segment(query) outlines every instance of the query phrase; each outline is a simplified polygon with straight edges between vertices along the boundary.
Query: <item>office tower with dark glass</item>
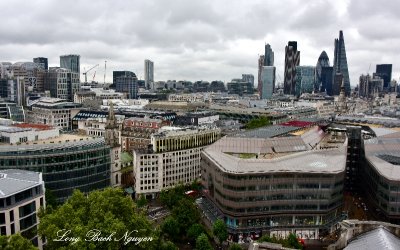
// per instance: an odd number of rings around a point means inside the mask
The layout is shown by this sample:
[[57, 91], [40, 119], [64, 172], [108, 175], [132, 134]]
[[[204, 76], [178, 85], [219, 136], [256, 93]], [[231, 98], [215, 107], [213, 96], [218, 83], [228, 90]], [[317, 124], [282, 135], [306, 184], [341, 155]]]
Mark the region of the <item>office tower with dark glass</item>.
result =
[[297, 42], [295, 41], [289, 41], [288, 45], [285, 48], [285, 60], [284, 81], [284, 93], [287, 94], [293, 95], [295, 94], [296, 74], [296, 66], [299, 66], [300, 62], [300, 51], [297, 50]]
[[[333, 74], [334, 78], [339, 75], [336, 73], [341, 73], [342, 76], [344, 81], [345, 92], [346, 96], [350, 96], [350, 84], [348, 66], [345, 47], [344, 39], [343, 35], [343, 31], [339, 31], [339, 38], [335, 40], [334, 45], [335, 43], [334, 56], [334, 70]], [[336, 79], [334, 79], [334, 84], [340, 82]], [[338, 94], [335, 90], [334, 95]]]
[[145, 85], [147, 89], [153, 89], [154, 91], [154, 63], [151, 61], [147, 59], [146, 59], [144, 63], [145, 79]]
[[134, 72], [130, 71], [113, 71], [113, 84], [115, 88], [116, 84], [116, 81], [118, 77], [132, 77], [137, 78], [136, 74]]
[[60, 56], [60, 66], [61, 68], [65, 68], [71, 70], [71, 72], [78, 73], [80, 76], [80, 55], [64, 55]]
[[299, 96], [304, 93], [312, 93], [314, 89], [315, 83], [315, 67], [313, 66], [296, 66], [296, 76], [295, 95]]
[[39, 65], [41, 69], [42, 68], [44, 70], [48, 70], [48, 58], [40, 57], [36, 57], [38, 58], [33, 58], [33, 62]]
[[376, 72], [373, 76], [377, 76], [383, 79], [384, 81], [383, 89], [387, 89], [391, 86], [390, 85], [392, 74], [392, 64], [380, 64], [376, 65]]
[[276, 70], [275, 66], [263, 66], [262, 68], [261, 77], [262, 85], [260, 93], [260, 99], [269, 99], [271, 98], [274, 91], [275, 85], [275, 76]]
[[258, 61], [258, 83], [257, 87], [258, 91], [260, 94], [261, 97], [262, 89], [262, 80], [261, 76], [262, 72], [262, 68], [264, 65], [264, 60], [265, 56], [264, 55], [260, 55]]
[[264, 66], [274, 66], [274, 52], [273, 52], [271, 47], [270, 44], [266, 44], [265, 47], [264, 64]]
[[[328, 67], [330, 66], [329, 62], [329, 58], [326, 52], [324, 51], [323, 50], [320, 56], [319, 55], [318, 61], [316, 66], [315, 75], [315, 83], [314, 90], [322, 92], [325, 92], [327, 87], [327, 83], [326, 81], [321, 81], [323, 80], [323, 78], [322, 74], [326, 72], [327, 71], [323, 72], [323, 68]], [[325, 77], [324, 77], [324, 80], [327, 78]], [[332, 77], [332, 72], [331, 75]]]

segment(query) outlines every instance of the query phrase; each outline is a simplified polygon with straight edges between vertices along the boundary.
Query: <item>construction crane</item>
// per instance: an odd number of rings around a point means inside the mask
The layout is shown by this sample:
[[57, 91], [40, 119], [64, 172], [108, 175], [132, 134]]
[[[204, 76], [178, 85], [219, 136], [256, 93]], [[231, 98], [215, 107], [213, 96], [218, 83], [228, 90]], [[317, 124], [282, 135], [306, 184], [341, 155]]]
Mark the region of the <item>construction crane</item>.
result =
[[85, 83], [87, 83], [87, 73], [95, 68], [99, 66], [99, 64], [97, 64], [85, 72], [83, 72], [83, 74], [85, 77]]

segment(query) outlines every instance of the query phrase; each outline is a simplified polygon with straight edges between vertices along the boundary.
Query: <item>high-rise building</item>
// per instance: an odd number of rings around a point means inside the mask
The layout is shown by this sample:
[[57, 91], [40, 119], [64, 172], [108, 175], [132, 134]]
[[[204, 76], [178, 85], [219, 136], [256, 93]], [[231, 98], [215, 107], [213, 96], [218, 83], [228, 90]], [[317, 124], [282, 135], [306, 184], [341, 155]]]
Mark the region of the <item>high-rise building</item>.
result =
[[147, 89], [151, 89], [154, 90], [154, 63], [151, 61], [147, 59], [144, 62], [145, 81], [145, 85]]
[[43, 69], [44, 70], [48, 70], [48, 58], [40, 57], [36, 57], [38, 58], [33, 58], [33, 62], [39, 65], [39, 67]]
[[51, 67], [45, 74], [44, 79], [44, 90], [50, 90], [50, 96], [56, 98], [64, 99], [68, 100], [73, 101], [75, 93], [79, 91], [80, 87], [80, 78], [79, 73], [73, 72], [69, 69], [55, 67]]
[[258, 60], [258, 86], [257, 84], [258, 91], [260, 94], [261, 96], [262, 88], [262, 77], [261, 79], [262, 68], [264, 65], [264, 60], [265, 56], [264, 55], [260, 55], [259, 59]]
[[323, 84], [321, 87], [320, 92], [325, 92], [329, 95], [332, 96], [333, 94], [333, 67], [322, 67], [321, 76], [321, 83]]
[[392, 64], [380, 64], [376, 65], [376, 72], [373, 76], [377, 76], [383, 79], [384, 83], [383, 87], [384, 89], [388, 89], [390, 86], [391, 79], [392, 75]]
[[324, 67], [329, 67], [329, 59], [327, 53], [324, 51], [322, 51], [317, 63], [315, 73], [315, 83], [314, 90], [316, 91], [325, 92], [326, 88], [326, 82], [323, 82], [322, 79], [322, 71]]
[[271, 47], [270, 44], [266, 44], [265, 47], [264, 61], [264, 65], [262, 66], [274, 66], [274, 52], [273, 52]]
[[314, 89], [314, 85], [315, 68], [317, 67], [311, 66], [296, 66], [296, 76], [295, 95], [299, 96], [304, 93], [311, 93]]
[[293, 95], [295, 94], [296, 76], [296, 66], [299, 66], [300, 62], [300, 51], [297, 50], [297, 42], [295, 41], [289, 41], [287, 46], [285, 48], [285, 61], [284, 82], [284, 93]]
[[122, 76], [125, 77], [132, 77], [137, 78], [136, 74], [134, 72], [128, 71], [113, 71], [113, 84], [115, 89], [116, 84], [116, 80], [117, 78]]
[[276, 70], [275, 66], [263, 66], [262, 69], [261, 77], [262, 81], [261, 86], [260, 99], [269, 99], [271, 98], [275, 88], [275, 78]]
[[[344, 79], [343, 79], [344, 77], [342, 73], [338, 72], [333, 72], [333, 80], [332, 91], [332, 95], [336, 96], [340, 94], [340, 90], [342, 83]], [[346, 87], [345, 90], [346, 92]]]
[[242, 74], [242, 80], [246, 82], [250, 82], [252, 85], [253, 87], [254, 85], [254, 75], [250, 74]]
[[254, 89], [252, 84], [250, 82], [246, 82], [241, 79], [232, 79], [232, 81], [227, 83], [227, 89], [229, 94], [236, 94], [240, 96], [246, 95], [250, 95], [254, 93]]
[[63, 55], [61, 56], [60, 57], [60, 67], [63, 68], [69, 69], [71, 72], [78, 73], [80, 77], [80, 55]]
[[[350, 83], [346, 53], [344, 39], [343, 35], [343, 31], [339, 31], [339, 38], [335, 40], [334, 45], [335, 43], [334, 56], [334, 63], [333, 65], [334, 69], [333, 76], [335, 77], [339, 75], [336, 73], [341, 73], [344, 81], [344, 84], [346, 96], [350, 96]], [[341, 85], [341, 81], [334, 79], [334, 83], [340, 83], [338, 87], [337, 91], [334, 91], [335, 95], [339, 95], [339, 89]]]
[[128, 97], [131, 99], [136, 99], [137, 97], [138, 90], [137, 83], [137, 79], [136, 77], [128, 76], [121, 76], [116, 78], [116, 90], [117, 92], [121, 92], [128, 93]]

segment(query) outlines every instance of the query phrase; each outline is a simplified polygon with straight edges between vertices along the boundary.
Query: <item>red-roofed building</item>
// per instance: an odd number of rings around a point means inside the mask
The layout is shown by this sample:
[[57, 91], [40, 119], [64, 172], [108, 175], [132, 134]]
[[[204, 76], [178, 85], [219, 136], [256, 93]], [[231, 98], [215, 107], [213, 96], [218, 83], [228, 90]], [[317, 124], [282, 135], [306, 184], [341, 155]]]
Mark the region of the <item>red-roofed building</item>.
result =
[[315, 122], [310, 122], [304, 121], [292, 120], [294, 121], [290, 121], [283, 123], [279, 124], [283, 126], [299, 127], [303, 128], [310, 127], [315, 125]]

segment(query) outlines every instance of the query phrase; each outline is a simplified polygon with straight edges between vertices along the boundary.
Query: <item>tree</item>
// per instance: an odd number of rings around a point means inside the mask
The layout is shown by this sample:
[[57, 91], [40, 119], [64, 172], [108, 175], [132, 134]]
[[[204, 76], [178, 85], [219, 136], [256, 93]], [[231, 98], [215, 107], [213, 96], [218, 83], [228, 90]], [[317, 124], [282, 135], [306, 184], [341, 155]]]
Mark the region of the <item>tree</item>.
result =
[[221, 244], [227, 239], [228, 235], [228, 233], [226, 225], [223, 220], [219, 219], [215, 221], [213, 225], [213, 233], [218, 239]]
[[[107, 188], [101, 191], [94, 191], [86, 195], [76, 189], [73, 194], [64, 204], [53, 210], [42, 210], [39, 212], [40, 222], [38, 231], [40, 235], [47, 237], [47, 247], [50, 249], [119, 249], [123, 247], [125, 249], [152, 249], [156, 248], [157, 242], [157, 231], [153, 229], [150, 222], [147, 219], [135, 206], [131, 198], [124, 195], [122, 189], [111, 188]], [[136, 240], [128, 237], [144, 237], [142, 242], [129, 242], [129, 239]], [[69, 240], [65, 239], [69, 236]], [[100, 237], [104, 237], [102, 241]], [[110, 238], [108, 241], [106, 237]]]
[[53, 192], [52, 190], [48, 189], [47, 190], [46, 188], [45, 193], [46, 206], [50, 206], [54, 208], [56, 208], [59, 204], [56, 199], [56, 197]]
[[162, 250], [179, 250], [177, 246], [173, 243], [171, 241], [167, 241], [165, 242], [164, 242], [161, 244], [159, 249]]
[[160, 194], [160, 198], [161, 202], [169, 208], [171, 209], [176, 205], [178, 205], [180, 200], [188, 197], [185, 194], [185, 187], [181, 184], [180, 184], [171, 189], [166, 190], [162, 190]]
[[270, 123], [269, 119], [267, 117], [261, 116], [263, 117], [256, 118], [251, 120], [245, 125], [246, 129], [253, 129], [263, 127], [269, 125]]
[[206, 234], [203, 233], [197, 238], [196, 243], [196, 250], [211, 250], [213, 249], [210, 243]]
[[168, 216], [164, 221], [161, 227], [162, 232], [168, 236], [170, 240], [175, 240], [178, 238], [180, 231], [179, 223], [177, 221], [174, 217], [170, 216]]
[[196, 224], [191, 225], [187, 232], [187, 237], [188, 237], [190, 241], [195, 242], [199, 235], [201, 235], [205, 231], [202, 225], [198, 223], [194, 223]]
[[299, 242], [295, 234], [291, 233], [290, 233], [287, 239], [289, 246], [297, 249], [303, 249], [303, 247]]
[[173, 207], [172, 214], [177, 221], [180, 227], [181, 232], [183, 232], [187, 231], [190, 227], [192, 225], [196, 223], [200, 220], [200, 214], [192, 200], [185, 198], [186, 199], [181, 199], [177, 205]]
[[0, 236], [0, 249], [7, 250], [35, 250], [39, 249], [37, 248], [33, 245], [31, 241], [23, 237], [18, 233], [19, 234], [14, 234], [9, 236], [1, 235]]
[[229, 250], [243, 250], [243, 249], [239, 244], [235, 243], [229, 246]]
[[142, 193], [136, 203], [138, 207], [143, 207], [147, 205], [147, 200], [143, 194]]

